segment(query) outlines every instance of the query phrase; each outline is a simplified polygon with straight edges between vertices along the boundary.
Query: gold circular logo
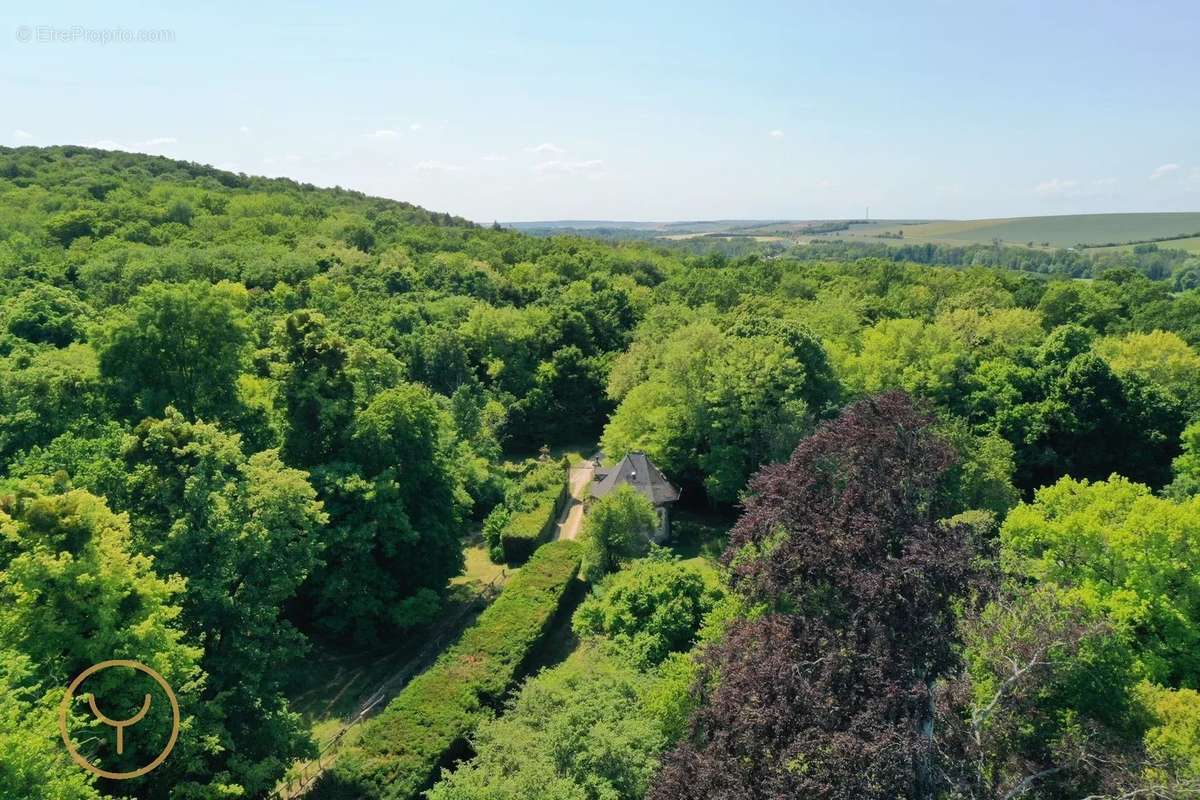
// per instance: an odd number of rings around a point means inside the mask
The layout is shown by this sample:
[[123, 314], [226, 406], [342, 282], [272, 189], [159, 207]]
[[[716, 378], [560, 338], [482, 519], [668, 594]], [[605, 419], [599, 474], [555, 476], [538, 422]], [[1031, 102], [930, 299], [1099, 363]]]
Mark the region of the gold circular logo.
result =
[[[66, 692], [59, 709], [59, 727], [62, 738], [72, 759], [85, 769], [101, 777], [117, 780], [124, 780], [140, 777], [162, 764], [175, 745], [180, 730], [180, 713], [177, 698], [166, 680], [156, 671], [140, 662], [124, 659], [115, 659], [101, 662], [89, 667], [73, 680]], [[170, 703], [172, 711], [172, 730], [168, 741], [162, 752], [146, 766], [130, 772], [111, 772], [92, 765], [78, 751], [71, 739], [67, 724], [68, 713], [76, 690], [85, 679], [100, 671], [117, 666], [128, 667], [145, 673], [155, 680], [165, 693]], [[89, 704], [93, 712], [101, 722], [117, 729], [117, 753], [123, 752], [124, 729], [141, 720], [149, 710], [151, 699], [148, 693], [141, 709], [133, 718], [119, 721], [111, 720], [101, 714], [96, 705], [94, 696], [89, 696]]]

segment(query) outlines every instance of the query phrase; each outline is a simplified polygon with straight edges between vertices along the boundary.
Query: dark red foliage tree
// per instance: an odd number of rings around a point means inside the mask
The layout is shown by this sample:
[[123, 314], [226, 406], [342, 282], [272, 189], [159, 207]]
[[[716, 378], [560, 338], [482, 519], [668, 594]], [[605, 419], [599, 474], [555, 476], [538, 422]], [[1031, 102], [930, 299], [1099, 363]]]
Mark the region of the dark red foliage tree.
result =
[[954, 601], [966, 592], [974, 577], [972, 549], [966, 529], [938, 524], [934, 510], [939, 481], [954, 462], [953, 451], [933, 432], [933, 420], [901, 393], [890, 393], [856, 403], [799, 445], [788, 462], [763, 469], [750, 482], [750, 494], [725, 556], [735, 588], [752, 601], [767, 604], [767, 614], [738, 624], [706, 655], [702, 703], [686, 740], [666, 758], [651, 800], [794, 798], [912, 798], [929, 794], [933, 681], [953, 666]]

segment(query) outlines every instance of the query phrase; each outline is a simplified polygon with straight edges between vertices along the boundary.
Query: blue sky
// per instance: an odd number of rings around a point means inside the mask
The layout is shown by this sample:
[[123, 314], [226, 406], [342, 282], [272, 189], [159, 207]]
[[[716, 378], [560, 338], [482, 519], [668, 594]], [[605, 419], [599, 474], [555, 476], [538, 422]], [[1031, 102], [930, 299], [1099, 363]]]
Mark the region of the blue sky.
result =
[[[77, 143], [153, 152], [243, 171], [355, 188], [484, 221], [550, 219], [836, 218], [861, 215], [869, 204], [873, 217], [974, 217], [1087, 212], [1200, 210], [1200, 2], [986, 2], [574, 3], [218, 2], [179, 4], [110, 2], [8, 4], [0, 12], [0, 144]], [[112, 30], [169, 30], [171, 42], [89, 42]]]

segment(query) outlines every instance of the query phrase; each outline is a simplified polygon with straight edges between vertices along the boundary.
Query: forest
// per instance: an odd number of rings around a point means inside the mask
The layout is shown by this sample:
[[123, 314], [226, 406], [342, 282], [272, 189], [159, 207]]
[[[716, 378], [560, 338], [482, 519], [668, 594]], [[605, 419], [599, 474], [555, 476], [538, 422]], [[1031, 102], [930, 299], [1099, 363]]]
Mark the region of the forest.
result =
[[[1076, 800], [1200, 797], [1200, 262], [1151, 245], [1122, 256], [825, 245], [794, 251], [528, 235], [395, 201], [156, 157], [67, 146], [0, 148], [0, 799], [38, 800], [282, 798], [295, 769], [323, 750], [295, 698], [319, 654], [378, 652], [416, 655], [448, 621], [473, 542], [505, 577], [497, 595], [366, 720], [302, 794], [315, 800], [643, 800], [759, 799]], [[179, 739], [162, 766], [126, 782], [81, 770], [64, 749], [57, 718], [69, 682], [105, 659], [133, 659], [161, 673], [179, 698]], [[577, 541], [555, 541], [555, 519], [572, 500], [571, 469], [642, 451], [682, 493], [669, 540], [654, 545], [655, 508], [633, 489], [588, 501]], [[68, 722], [86, 757], [118, 773], [146, 763], [160, 750], [171, 716], [157, 704], [119, 751], [79, 697]], [[117, 719], [141, 706], [142, 688], [112, 676], [96, 689]]]

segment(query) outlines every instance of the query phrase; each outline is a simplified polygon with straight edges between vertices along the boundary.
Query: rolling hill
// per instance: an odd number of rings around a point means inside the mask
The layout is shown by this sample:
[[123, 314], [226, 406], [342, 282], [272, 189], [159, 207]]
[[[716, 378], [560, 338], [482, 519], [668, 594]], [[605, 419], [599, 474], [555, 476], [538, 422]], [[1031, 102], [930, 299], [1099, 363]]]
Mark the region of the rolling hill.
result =
[[1117, 247], [1156, 241], [1162, 246], [1194, 251], [1200, 250], [1200, 212], [1038, 216], [965, 220], [785, 220], [781, 221], [729, 220], [678, 222], [595, 221], [512, 222], [511, 227], [533, 234], [570, 233], [601, 238], [675, 239], [699, 237], [747, 237], [764, 240], [792, 239], [798, 242], [833, 239], [890, 244], [932, 244], [962, 246], [1000, 241], [1003, 245], [1032, 247], [1040, 249]]

